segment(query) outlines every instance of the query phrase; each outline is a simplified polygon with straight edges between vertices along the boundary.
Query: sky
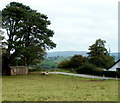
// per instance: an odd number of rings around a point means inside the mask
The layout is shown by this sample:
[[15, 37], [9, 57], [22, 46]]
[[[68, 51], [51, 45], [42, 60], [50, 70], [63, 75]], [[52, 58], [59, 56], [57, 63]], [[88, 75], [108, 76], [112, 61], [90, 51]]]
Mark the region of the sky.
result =
[[25, 5], [29, 6], [33, 9], [38, 11], [39, 12], [47, 15], [49, 20], [51, 21], [51, 25], [47, 28], [49, 28], [55, 32], [54, 36], [50, 39], [55, 43], [57, 44], [56, 48], [49, 50], [49, 52], [58, 51], [88, 51], [90, 45], [94, 44], [97, 39], [101, 38], [102, 40], [106, 40], [106, 49], [110, 48], [111, 52], [118, 52], [118, 0], [1, 0], [0, 3], [0, 10], [2, 10], [8, 4], [13, 1], [22, 3]]

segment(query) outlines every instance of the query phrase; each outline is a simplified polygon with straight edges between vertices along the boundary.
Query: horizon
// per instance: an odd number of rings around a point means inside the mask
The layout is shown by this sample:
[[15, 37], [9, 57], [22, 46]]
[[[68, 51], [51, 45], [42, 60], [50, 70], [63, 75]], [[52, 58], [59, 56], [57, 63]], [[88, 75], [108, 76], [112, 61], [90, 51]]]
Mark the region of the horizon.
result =
[[[47, 51], [47, 53], [51, 53], [58, 52], [89, 52], [87, 51], [66, 51], [68, 50], [64, 51], [65, 50], [61, 51], [63, 50], [59, 51]], [[120, 53], [120, 52], [109, 52], [112, 53]]]

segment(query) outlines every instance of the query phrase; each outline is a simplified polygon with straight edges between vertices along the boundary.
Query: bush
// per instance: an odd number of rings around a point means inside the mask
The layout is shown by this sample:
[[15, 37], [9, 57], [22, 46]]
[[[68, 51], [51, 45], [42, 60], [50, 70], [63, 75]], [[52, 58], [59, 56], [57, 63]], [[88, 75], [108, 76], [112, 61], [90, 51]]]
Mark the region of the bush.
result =
[[87, 62], [87, 58], [81, 55], [75, 55], [69, 60], [65, 60], [61, 62], [58, 64], [58, 68], [65, 68], [63, 69], [70, 68], [68, 69], [74, 68], [72, 69], [77, 70], [75, 69]]
[[78, 68], [77, 67], [77, 72], [83, 74], [87, 74], [98, 75], [102, 75], [103, 70], [98, 68], [94, 65], [89, 63], [86, 63], [84, 64]]
[[65, 60], [61, 62], [60, 62], [57, 67], [60, 68], [71, 68], [71, 61], [69, 60]]
[[87, 62], [87, 58], [81, 55], [75, 55], [70, 59], [71, 63], [71, 67], [74, 68], [78, 68], [78, 67], [83, 65], [83, 64]]
[[94, 65], [89, 63], [86, 63], [81, 66], [82, 67], [77, 68], [77, 72], [81, 74], [87, 74], [96, 75], [103, 76], [104, 75], [106, 77], [114, 77], [114, 79], [117, 75], [117, 78], [120, 78], [120, 72], [112, 71], [103, 71], [103, 70], [98, 68]]

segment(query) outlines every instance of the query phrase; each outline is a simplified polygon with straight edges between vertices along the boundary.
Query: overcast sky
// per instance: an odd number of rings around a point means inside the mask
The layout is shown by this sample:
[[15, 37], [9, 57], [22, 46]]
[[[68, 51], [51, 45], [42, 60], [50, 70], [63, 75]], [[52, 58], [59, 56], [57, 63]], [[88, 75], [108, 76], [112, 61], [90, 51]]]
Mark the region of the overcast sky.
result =
[[58, 46], [54, 49], [50, 50], [51, 51], [88, 51], [89, 46], [95, 43], [96, 39], [102, 38], [100, 39], [106, 40], [106, 48], [109, 48], [110, 46], [111, 52], [117, 52], [118, 50], [118, 0], [0, 0], [0, 10], [2, 10], [8, 4], [13, 1], [19, 2], [31, 7], [33, 9], [38, 11], [39, 12], [47, 15], [49, 20], [51, 21], [51, 25], [48, 27], [53, 30], [54, 30], [55, 34], [53, 38], [51, 38], [57, 45]]

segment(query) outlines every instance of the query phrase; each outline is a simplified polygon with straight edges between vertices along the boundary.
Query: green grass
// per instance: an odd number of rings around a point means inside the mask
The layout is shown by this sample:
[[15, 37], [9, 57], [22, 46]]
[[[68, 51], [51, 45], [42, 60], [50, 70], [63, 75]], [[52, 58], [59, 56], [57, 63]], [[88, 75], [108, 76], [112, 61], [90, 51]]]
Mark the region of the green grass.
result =
[[53, 61], [56, 63], [59, 63], [65, 60], [69, 60], [71, 58], [67, 57], [57, 57], [57, 59]]
[[41, 64], [47, 64], [52, 66], [55, 65], [56, 66], [58, 64], [52, 61], [42, 61]]
[[2, 88], [3, 92], [3, 101], [117, 101], [118, 95], [118, 82], [114, 80], [108, 80], [104, 81], [96, 80], [94, 81], [90, 79], [79, 78], [70, 76], [61, 75], [53, 74], [45, 75], [41, 75], [38, 73], [33, 73], [28, 75], [22, 76], [3, 76], [3, 84]]
[[47, 70], [53, 69], [57, 68], [57, 63], [56, 63], [52, 61], [43, 61], [39, 64], [42, 69]]

